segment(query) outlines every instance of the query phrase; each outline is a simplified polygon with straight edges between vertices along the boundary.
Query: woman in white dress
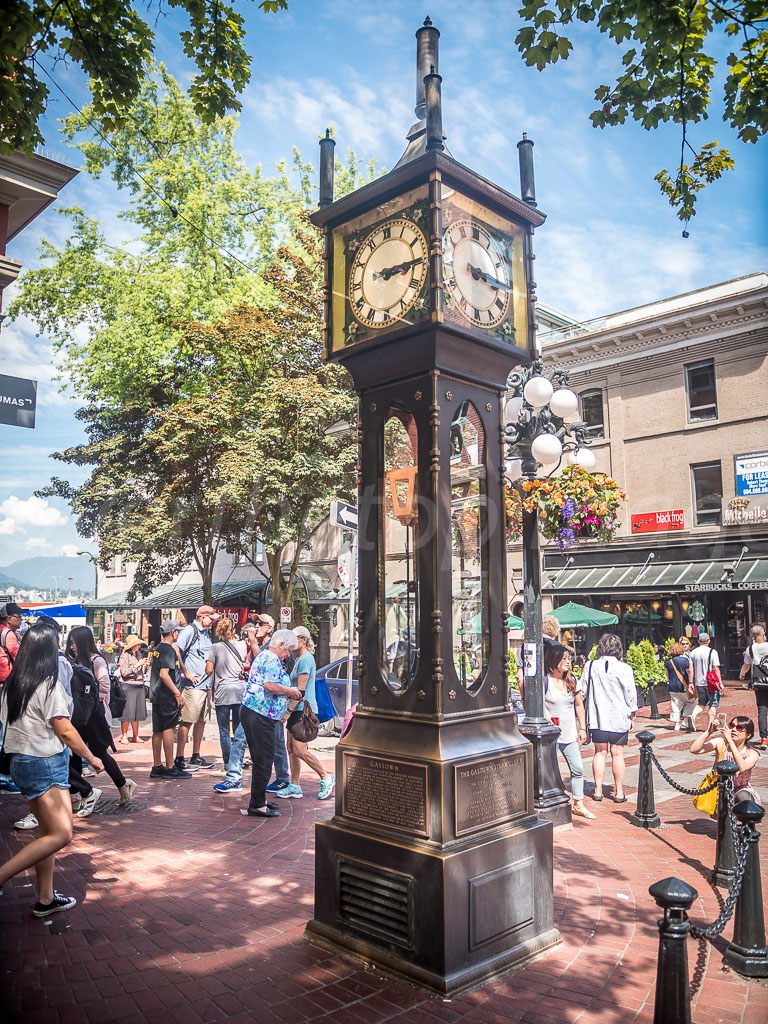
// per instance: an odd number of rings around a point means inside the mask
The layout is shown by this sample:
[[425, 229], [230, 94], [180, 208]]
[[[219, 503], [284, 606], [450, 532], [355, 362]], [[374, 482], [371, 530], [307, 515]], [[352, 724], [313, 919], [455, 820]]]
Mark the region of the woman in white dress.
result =
[[580, 748], [587, 738], [584, 704], [577, 681], [570, 671], [570, 653], [564, 645], [554, 642], [545, 648], [544, 659], [545, 685], [544, 708], [547, 719], [561, 730], [557, 746], [565, 759], [570, 772], [573, 802], [572, 814], [588, 819], [595, 819], [596, 815], [587, 809], [583, 804], [584, 791], [583, 764]]

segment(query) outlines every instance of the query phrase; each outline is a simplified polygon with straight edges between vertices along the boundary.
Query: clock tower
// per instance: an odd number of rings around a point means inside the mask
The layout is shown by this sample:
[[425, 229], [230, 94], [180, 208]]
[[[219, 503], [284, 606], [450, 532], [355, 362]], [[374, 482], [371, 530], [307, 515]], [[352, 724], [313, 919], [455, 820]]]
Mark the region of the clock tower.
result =
[[311, 219], [326, 235], [325, 355], [349, 368], [359, 395], [359, 703], [353, 727], [337, 746], [336, 815], [316, 828], [315, 914], [307, 928], [310, 938], [342, 948], [443, 994], [458, 993], [508, 969], [561, 941], [553, 923], [552, 824], [537, 817], [533, 801], [534, 774], [531, 744], [519, 732], [508, 701], [505, 566], [506, 529], [501, 405], [509, 371], [534, 357], [531, 233], [545, 220], [534, 199], [530, 141], [521, 145], [522, 201], [453, 159], [444, 146], [437, 31], [428, 18], [417, 34], [417, 123], [410, 129], [405, 155], [391, 172], [336, 202], [332, 201], [333, 139], [321, 139], [320, 208]]

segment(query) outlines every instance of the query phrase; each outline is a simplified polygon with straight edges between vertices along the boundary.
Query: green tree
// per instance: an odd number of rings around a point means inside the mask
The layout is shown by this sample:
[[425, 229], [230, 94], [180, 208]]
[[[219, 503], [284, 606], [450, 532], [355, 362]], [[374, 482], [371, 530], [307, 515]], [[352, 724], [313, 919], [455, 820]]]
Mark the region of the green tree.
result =
[[[139, 95], [153, 55], [155, 35], [150, 22], [156, 22], [156, 13], [149, 21], [141, 17], [132, 3], [120, 0], [6, 0], [0, 24], [0, 152], [22, 151], [30, 154], [35, 145], [44, 141], [37, 124], [45, 109], [49, 91], [44, 79], [39, 76], [35, 58], [42, 54], [51, 54], [79, 65], [89, 77], [95, 115], [108, 131], [125, 126], [130, 109]], [[242, 106], [237, 98], [249, 81], [251, 60], [244, 47], [244, 19], [234, 6], [221, 1], [203, 4], [197, 0], [170, 0], [170, 7], [186, 11], [190, 25], [179, 33], [184, 52], [197, 68], [188, 91], [198, 118], [206, 124]], [[262, 11], [273, 13], [287, 9], [287, 0], [263, 0], [257, 5]]]
[[614, 83], [600, 85], [594, 93], [599, 105], [590, 116], [594, 127], [623, 124], [629, 116], [650, 131], [665, 121], [681, 125], [681, 155], [676, 172], [660, 171], [654, 178], [683, 222], [695, 215], [697, 194], [735, 164], [729, 152], [713, 140], [695, 149], [688, 139], [689, 126], [707, 118], [711, 100], [711, 87], [717, 62], [714, 54], [724, 34], [729, 48], [723, 98], [725, 120], [744, 142], [756, 142], [768, 129], [768, 30], [764, 27], [768, 14], [764, 0], [635, 0], [629, 3], [612, 0], [527, 0], [519, 12], [525, 23], [515, 40], [527, 64], [541, 69], [568, 57], [574, 46], [566, 33], [577, 21], [593, 25], [621, 48], [623, 71]]

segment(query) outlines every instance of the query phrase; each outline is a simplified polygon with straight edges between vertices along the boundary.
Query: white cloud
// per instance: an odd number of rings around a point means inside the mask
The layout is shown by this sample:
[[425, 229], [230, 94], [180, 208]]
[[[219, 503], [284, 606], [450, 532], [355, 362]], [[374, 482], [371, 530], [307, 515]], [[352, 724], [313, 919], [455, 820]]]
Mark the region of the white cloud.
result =
[[34, 550], [50, 550], [52, 546], [49, 541], [42, 537], [32, 537], [25, 540], [24, 544], [26, 548]]
[[[13, 495], [0, 504], [0, 514], [3, 518], [0, 522], [0, 533], [13, 533], [22, 531], [27, 527], [57, 527], [67, 525], [68, 520], [60, 511], [49, 504], [46, 500], [33, 496], [25, 500]], [[10, 523], [14, 528], [6, 527], [5, 523]]]
[[73, 558], [78, 556], [80, 550], [77, 545], [73, 544], [63, 544], [60, 550], [61, 555], [65, 557], [71, 557]]

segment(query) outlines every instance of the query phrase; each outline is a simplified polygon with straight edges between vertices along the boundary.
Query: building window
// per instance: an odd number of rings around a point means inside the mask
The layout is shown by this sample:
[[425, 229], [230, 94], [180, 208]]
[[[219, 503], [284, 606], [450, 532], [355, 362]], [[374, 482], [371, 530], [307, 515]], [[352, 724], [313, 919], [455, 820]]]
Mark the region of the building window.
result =
[[707, 420], [716, 419], [718, 414], [717, 409], [716, 388], [714, 360], [685, 365], [689, 423]]
[[123, 555], [117, 554], [110, 557], [108, 573], [110, 575], [115, 575], [119, 576], [124, 574], [123, 565]]
[[582, 421], [587, 425], [587, 436], [591, 438], [600, 438], [605, 436], [603, 404], [603, 398], [601, 389], [584, 392], [580, 396]]
[[716, 526], [721, 524], [722, 482], [721, 462], [718, 461], [691, 466], [695, 526]]

